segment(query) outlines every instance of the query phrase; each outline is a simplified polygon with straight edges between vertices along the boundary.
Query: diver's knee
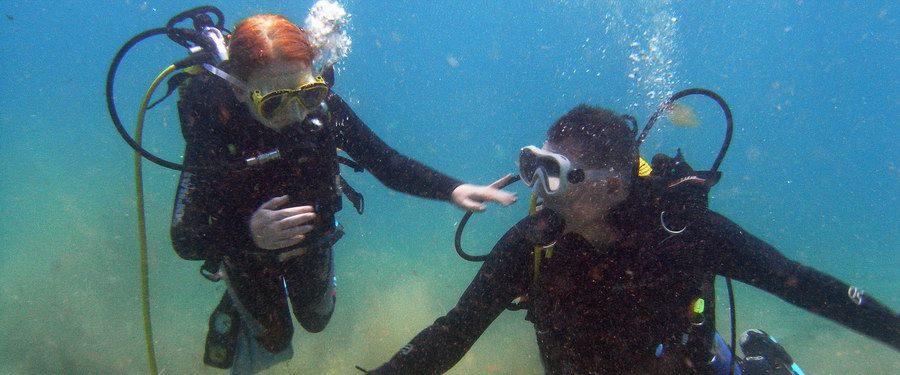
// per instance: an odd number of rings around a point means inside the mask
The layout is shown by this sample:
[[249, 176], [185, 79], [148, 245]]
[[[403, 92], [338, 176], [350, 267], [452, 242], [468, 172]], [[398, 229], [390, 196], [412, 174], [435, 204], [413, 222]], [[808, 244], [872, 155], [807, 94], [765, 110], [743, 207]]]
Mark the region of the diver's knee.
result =
[[331, 317], [330, 313], [326, 315], [316, 315], [312, 314], [298, 319], [302, 327], [307, 331], [311, 333], [317, 333], [323, 331], [327, 326]]
[[336, 298], [333, 294], [325, 297], [319, 305], [312, 309], [302, 309], [294, 312], [300, 324], [305, 330], [311, 333], [317, 333], [323, 331], [329, 322], [334, 310]]

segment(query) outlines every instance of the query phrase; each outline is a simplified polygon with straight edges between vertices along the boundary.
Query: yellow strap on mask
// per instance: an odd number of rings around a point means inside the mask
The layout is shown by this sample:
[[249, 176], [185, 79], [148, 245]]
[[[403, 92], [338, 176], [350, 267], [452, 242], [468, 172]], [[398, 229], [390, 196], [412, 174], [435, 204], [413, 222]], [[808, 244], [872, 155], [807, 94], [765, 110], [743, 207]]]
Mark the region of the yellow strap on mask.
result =
[[[539, 277], [541, 259], [545, 257], [549, 258], [553, 256], [554, 245], [550, 245], [545, 247], [541, 246], [534, 246], [533, 251], [534, 262], [533, 271], [533, 284], [537, 284]], [[537, 208], [537, 194], [532, 194], [530, 202], [529, 215], [533, 215], [536, 214]]]

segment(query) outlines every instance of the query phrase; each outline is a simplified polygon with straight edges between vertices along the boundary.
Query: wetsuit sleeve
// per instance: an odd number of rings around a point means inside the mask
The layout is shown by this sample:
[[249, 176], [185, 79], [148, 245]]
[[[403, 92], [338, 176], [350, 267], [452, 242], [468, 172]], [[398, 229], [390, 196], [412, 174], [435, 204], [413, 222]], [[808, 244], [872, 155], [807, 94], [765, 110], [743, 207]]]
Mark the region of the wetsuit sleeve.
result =
[[436, 320], [432, 325], [421, 332], [386, 363], [370, 373], [375, 374], [436, 374], [445, 372], [454, 366], [487, 328], [505, 309], [513, 299], [523, 293], [528, 280], [527, 273], [529, 249], [519, 229], [522, 222], [508, 232], [493, 248], [490, 258], [485, 262], [456, 305], [448, 314]]
[[870, 337], [874, 338], [900, 350], [900, 317], [893, 311], [872, 297], [864, 295], [857, 299], [851, 298], [855, 288], [829, 275], [786, 258], [772, 246], [749, 233], [730, 220], [716, 213], [711, 213], [710, 223], [713, 230], [710, 243], [716, 251], [721, 251], [719, 274], [733, 278], [769, 292], [792, 304], [837, 322]]
[[389, 188], [421, 197], [442, 200], [449, 200], [452, 191], [462, 183], [396, 151], [379, 138], [353, 111], [338, 95], [332, 93], [327, 102], [334, 123], [337, 130], [336, 136], [339, 147], [347, 153]]

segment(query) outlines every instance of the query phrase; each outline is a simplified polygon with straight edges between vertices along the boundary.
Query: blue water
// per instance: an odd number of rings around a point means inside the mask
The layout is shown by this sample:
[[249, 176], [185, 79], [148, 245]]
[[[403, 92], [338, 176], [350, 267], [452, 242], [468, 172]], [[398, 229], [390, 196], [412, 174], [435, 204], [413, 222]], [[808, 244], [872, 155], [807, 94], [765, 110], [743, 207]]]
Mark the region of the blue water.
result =
[[[600, 104], [645, 120], [667, 92], [695, 86], [714, 89], [727, 99], [735, 114], [734, 142], [721, 169], [726, 175], [714, 191], [711, 205], [795, 259], [857, 285], [895, 309], [900, 308], [900, 216], [899, 127], [898, 4], [891, 1], [797, 1], [739, 3], [694, 1], [542, 1], [496, 2], [441, 1], [345, 2], [352, 19], [353, 52], [341, 67], [336, 88], [370, 127], [400, 151], [466, 181], [485, 184], [514, 169], [517, 149], [540, 142], [550, 122], [578, 103]], [[162, 26], [172, 15], [202, 2], [125, 0], [86, 3], [71, 1], [0, 2], [0, 160], [0, 373], [146, 373], [140, 309], [131, 153], [113, 130], [102, 94], [109, 61], [123, 42], [142, 30]], [[388, 190], [368, 175], [347, 176], [367, 197], [367, 213], [359, 217], [349, 209], [339, 216], [349, 233], [336, 248], [340, 306], [324, 334], [295, 334], [295, 357], [272, 373], [351, 373], [353, 364], [376, 367], [432, 320], [449, 310], [478, 268], [453, 254], [452, 234], [461, 212], [447, 204], [408, 197]], [[147, 164], [145, 171], [154, 329], [160, 369], [167, 373], [221, 373], [200, 364], [207, 317], [224, 289], [197, 276], [198, 264], [178, 259], [169, 243], [168, 224], [177, 173]], [[894, 350], [747, 286], [738, 286], [738, 329], [760, 327], [777, 336], [808, 374], [900, 374], [900, 358]], [[541, 373], [532, 331], [522, 314], [506, 312], [490, 328], [452, 373]], [[682, 147], [693, 164], [709, 165], [722, 137], [720, 113], [707, 101], [690, 99], [702, 122], [698, 129], [681, 129], [663, 120], [646, 145], [645, 156]], [[120, 111], [131, 126], [140, 97], [153, 77], [184, 52], [162, 39], [142, 45], [123, 65], [116, 88]], [[148, 115], [145, 143], [154, 152], [177, 161], [183, 148], [173, 99]], [[525, 203], [476, 217], [466, 240], [467, 248], [487, 250], [509, 225], [526, 213]], [[219, 2], [229, 24], [258, 12], [282, 13], [301, 23], [312, 1]]]

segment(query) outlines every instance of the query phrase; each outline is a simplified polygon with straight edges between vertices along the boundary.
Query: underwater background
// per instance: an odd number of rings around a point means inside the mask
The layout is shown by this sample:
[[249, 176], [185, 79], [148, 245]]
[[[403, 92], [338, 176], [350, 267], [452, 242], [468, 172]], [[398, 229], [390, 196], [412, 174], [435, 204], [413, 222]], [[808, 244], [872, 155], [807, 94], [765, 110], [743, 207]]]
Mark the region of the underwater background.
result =
[[[465, 181], [486, 184], [513, 170], [519, 147], [540, 143], [550, 123], [578, 103], [599, 105], [636, 116], [642, 125], [667, 94], [689, 87], [713, 88], [729, 102], [735, 117], [734, 141], [722, 167], [724, 178], [714, 189], [710, 205], [793, 258], [859, 287], [896, 310], [900, 308], [900, 171], [900, 126], [898, 2], [892, 1], [491, 1], [352, 1], [342, 3], [351, 14], [352, 53], [340, 65], [335, 89], [376, 133], [398, 150]], [[142, 331], [132, 152], [113, 129], [105, 104], [104, 87], [110, 60], [126, 40], [146, 29], [162, 26], [173, 15], [205, 1], [102, 1], [0, 1], [0, 271], [0, 374], [119, 374], [148, 372]], [[371, 175], [346, 172], [347, 179], [367, 197], [366, 213], [360, 217], [347, 204], [339, 218], [349, 233], [335, 246], [339, 304], [328, 328], [321, 334], [294, 333], [294, 359], [270, 369], [269, 373], [300, 374], [354, 373], [353, 366], [376, 367], [452, 306], [479, 268], [454, 254], [453, 231], [463, 213], [451, 205], [397, 194], [378, 183]], [[152, 315], [159, 369], [166, 374], [226, 372], [201, 365], [208, 316], [225, 289], [198, 276], [199, 262], [182, 261], [171, 248], [168, 229], [178, 173], [145, 162], [144, 175], [149, 238]], [[743, 284], [736, 285], [738, 329], [761, 328], [776, 336], [807, 374], [900, 374], [900, 356], [893, 349]], [[455, 374], [542, 374], [533, 330], [522, 312], [504, 312], [451, 372]], [[699, 114], [700, 127], [681, 128], [660, 120], [641, 152], [646, 158], [681, 147], [694, 167], [708, 167], [721, 143], [724, 126], [720, 110], [703, 98], [684, 100]], [[139, 45], [123, 62], [116, 84], [116, 99], [125, 124], [132, 130], [138, 103], [151, 80], [170, 63], [184, 56], [184, 50], [162, 37]], [[463, 243], [470, 252], [486, 252], [509, 226], [527, 213], [527, 190], [518, 183], [519, 204], [474, 216]], [[178, 162], [183, 148], [174, 97], [148, 113], [144, 144], [154, 153]], [[224, 1], [210, 4], [223, 9], [229, 29], [240, 19], [261, 12], [281, 13], [301, 24], [313, 0], [303, 1]], [[728, 340], [728, 308], [719, 282], [718, 326]]]

